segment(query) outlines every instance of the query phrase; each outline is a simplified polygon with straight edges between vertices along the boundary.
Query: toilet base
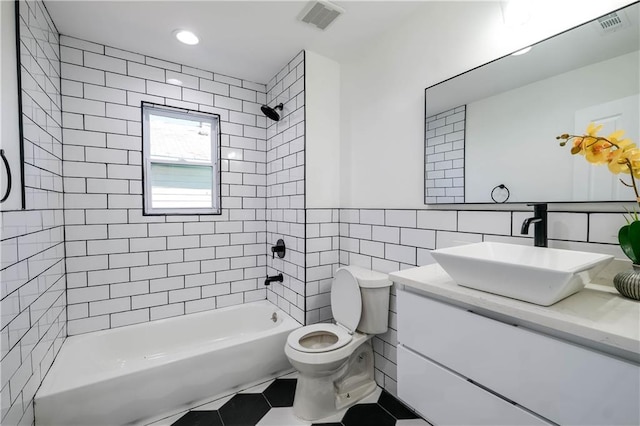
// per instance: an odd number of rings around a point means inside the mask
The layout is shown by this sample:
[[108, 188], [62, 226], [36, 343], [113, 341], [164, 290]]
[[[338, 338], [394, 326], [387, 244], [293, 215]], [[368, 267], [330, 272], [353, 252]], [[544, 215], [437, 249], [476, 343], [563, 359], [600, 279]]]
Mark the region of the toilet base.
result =
[[333, 381], [330, 377], [305, 377], [299, 374], [297, 382], [294, 400], [293, 409], [294, 414], [299, 418], [305, 420], [316, 420], [327, 416], [336, 411], [335, 404], [335, 395]]
[[357, 383], [357, 385], [341, 393], [338, 393], [335, 397], [335, 408], [338, 410], [348, 407], [354, 404], [370, 394], [376, 389], [377, 385], [375, 381], [367, 378]]
[[295, 415], [300, 419], [312, 421], [329, 416], [356, 403], [374, 391], [377, 386], [374, 379], [373, 352], [370, 342], [364, 342], [337, 371], [329, 376], [319, 377], [309, 376], [299, 373], [294, 400], [293, 409]]

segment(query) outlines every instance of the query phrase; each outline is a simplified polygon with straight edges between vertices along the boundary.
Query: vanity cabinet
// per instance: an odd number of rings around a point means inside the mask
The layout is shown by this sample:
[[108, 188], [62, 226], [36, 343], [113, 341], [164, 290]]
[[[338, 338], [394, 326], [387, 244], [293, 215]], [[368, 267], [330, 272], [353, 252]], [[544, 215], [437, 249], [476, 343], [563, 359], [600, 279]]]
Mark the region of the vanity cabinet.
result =
[[640, 424], [640, 367], [635, 363], [618, 358], [541, 333], [483, 316], [461, 307], [439, 301], [406, 289], [398, 290], [398, 395], [434, 424], [510, 424], [635, 425]]
[[404, 346], [399, 346], [397, 355], [398, 363], [398, 386], [399, 396], [431, 422], [436, 425], [502, 425], [506, 426], [521, 425], [549, 425], [545, 421], [515, 405], [470, 382], [464, 377], [457, 375]]

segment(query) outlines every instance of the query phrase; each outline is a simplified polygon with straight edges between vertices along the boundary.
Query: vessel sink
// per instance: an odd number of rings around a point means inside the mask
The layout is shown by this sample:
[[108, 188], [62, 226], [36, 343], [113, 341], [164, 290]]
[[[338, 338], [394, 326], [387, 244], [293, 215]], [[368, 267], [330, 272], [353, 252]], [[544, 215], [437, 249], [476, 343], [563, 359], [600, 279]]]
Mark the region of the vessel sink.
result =
[[459, 285], [544, 306], [549, 306], [579, 291], [603, 268], [612, 260], [613, 256], [600, 254], [568, 250], [489, 242], [484, 242], [434, 250], [431, 255], [451, 277]]

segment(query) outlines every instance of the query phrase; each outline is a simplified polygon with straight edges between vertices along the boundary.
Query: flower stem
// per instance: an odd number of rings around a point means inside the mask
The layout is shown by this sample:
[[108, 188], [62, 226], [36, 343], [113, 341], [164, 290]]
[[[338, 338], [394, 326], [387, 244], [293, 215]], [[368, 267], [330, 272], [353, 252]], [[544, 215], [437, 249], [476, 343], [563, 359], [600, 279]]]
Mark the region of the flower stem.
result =
[[636, 182], [634, 176], [634, 171], [631, 162], [628, 158], [624, 160], [629, 169], [632, 185], [634, 191], [636, 196], [636, 200], [640, 206], [640, 196]]
[[[561, 144], [562, 146], [571, 140], [580, 138], [581, 150], [587, 149], [599, 142], [603, 141], [611, 145], [605, 149], [613, 147], [617, 149], [624, 149], [618, 144], [605, 137], [586, 135], [573, 135], [565, 134], [556, 138], [564, 140]], [[640, 206], [640, 192], [634, 176], [634, 170], [631, 161], [625, 157], [624, 162], [629, 169], [631, 180], [631, 184], [628, 184], [621, 179], [620, 182], [627, 187], [632, 187], [636, 196], [636, 201]]]

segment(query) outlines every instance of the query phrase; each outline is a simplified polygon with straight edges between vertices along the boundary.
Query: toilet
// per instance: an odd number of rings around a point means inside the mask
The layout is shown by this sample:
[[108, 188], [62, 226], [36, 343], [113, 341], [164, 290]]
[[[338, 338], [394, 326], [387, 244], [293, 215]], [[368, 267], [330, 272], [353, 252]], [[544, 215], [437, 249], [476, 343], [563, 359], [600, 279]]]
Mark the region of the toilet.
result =
[[335, 274], [331, 289], [331, 307], [335, 324], [320, 323], [302, 327], [289, 334], [285, 348], [285, 353], [292, 365], [298, 372], [298, 377], [293, 408], [295, 415], [304, 420], [315, 420], [332, 415], [339, 410], [354, 404], [375, 390], [373, 349], [370, 340], [376, 334], [386, 333], [388, 325], [389, 295], [391, 283], [385, 274], [355, 266], [346, 266], [338, 269]]

